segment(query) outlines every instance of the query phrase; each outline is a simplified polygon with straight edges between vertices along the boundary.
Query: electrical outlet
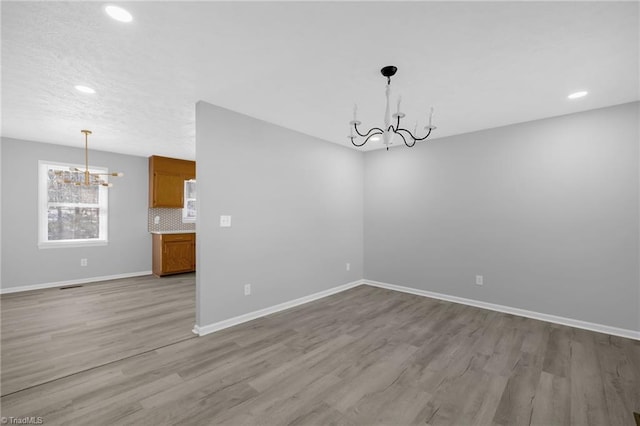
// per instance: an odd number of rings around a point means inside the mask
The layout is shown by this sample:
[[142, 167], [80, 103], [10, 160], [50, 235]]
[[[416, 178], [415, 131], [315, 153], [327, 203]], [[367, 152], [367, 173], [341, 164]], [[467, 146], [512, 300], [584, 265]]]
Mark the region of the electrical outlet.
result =
[[483, 276], [481, 275], [476, 275], [476, 285], [482, 286], [483, 284]]
[[80, 265], [84, 267], [88, 266], [87, 265], [87, 259], [85, 258], [81, 258], [80, 261]]
[[245, 284], [244, 287], [244, 295], [246, 296], [251, 295], [251, 284]]
[[231, 216], [227, 215], [221, 215], [220, 218], [220, 227], [231, 227]]
[[154, 219], [154, 224], [158, 225], [160, 222], [160, 216], [155, 216]]
[[350, 263], [346, 263], [346, 271], [350, 271]]

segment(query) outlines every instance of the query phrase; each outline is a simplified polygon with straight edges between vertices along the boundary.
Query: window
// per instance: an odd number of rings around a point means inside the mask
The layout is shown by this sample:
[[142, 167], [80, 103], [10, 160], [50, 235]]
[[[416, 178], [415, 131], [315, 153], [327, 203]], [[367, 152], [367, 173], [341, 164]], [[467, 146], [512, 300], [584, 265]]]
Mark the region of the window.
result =
[[[62, 173], [62, 178], [71, 179], [70, 168], [76, 167], [83, 170], [85, 166], [39, 161], [39, 248], [72, 247], [91, 245], [107, 245], [108, 217], [108, 188], [103, 186], [90, 186], [66, 184], [61, 182], [56, 172]], [[91, 167], [89, 172], [108, 173], [107, 168]]]
[[183, 223], [194, 222], [196, 221], [196, 181], [192, 179], [193, 180], [186, 180], [184, 183], [184, 194], [183, 219]]

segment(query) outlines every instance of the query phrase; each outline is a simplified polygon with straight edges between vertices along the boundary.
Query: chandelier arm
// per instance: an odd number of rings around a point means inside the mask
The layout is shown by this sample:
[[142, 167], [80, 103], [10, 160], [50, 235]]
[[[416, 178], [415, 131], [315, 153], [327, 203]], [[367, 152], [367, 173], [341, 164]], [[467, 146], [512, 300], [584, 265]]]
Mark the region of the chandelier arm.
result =
[[354, 137], [350, 137], [350, 139], [352, 143], [355, 147], [361, 147], [366, 143], [366, 139], [362, 144], [356, 144], [354, 141]]
[[368, 138], [369, 137], [371, 132], [373, 131], [377, 131], [382, 133], [383, 131], [382, 129], [375, 127], [374, 127], [370, 129], [364, 134], [363, 134], [358, 130], [357, 125], [358, 124], [354, 123], [354, 128], [359, 136]]
[[377, 132], [375, 132], [367, 136], [365, 140], [361, 143], [363, 144], [356, 144], [354, 141], [354, 137], [352, 137], [350, 138], [353, 145], [357, 147], [361, 147], [367, 143], [371, 137], [382, 134], [382, 132], [380, 129], [374, 128], [369, 131], [376, 129], [379, 131]]
[[407, 133], [411, 138], [415, 140], [417, 139], [413, 134], [412, 132], [407, 129], [403, 128], [399, 128], [394, 131], [398, 132], [402, 131]]
[[426, 139], [430, 136], [431, 132], [433, 129], [434, 128], [429, 128], [428, 132], [424, 137], [420, 138], [413, 138], [417, 141], [421, 141]]
[[[399, 135], [403, 140], [404, 144], [408, 147], [413, 147], [415, 144], [415, 140], [414, 138], [413, 144], [410, 145], [405, 138], [403, 134], [397, 131], [395, 133]], [[403, 130], [405, 129], [400, 129]]]
[[[415, 144], [417, 139], [416, 138], [409, 130], [402, 128], [395, 130], [396, 134], [400, 135], [403, 139], [404, 142], [407, 147], [413, 147]], [[403, 134], [399, 132], [406, 132], [411, 139], [414, 140], [412, 144], [407, 143], [407, 142]]]

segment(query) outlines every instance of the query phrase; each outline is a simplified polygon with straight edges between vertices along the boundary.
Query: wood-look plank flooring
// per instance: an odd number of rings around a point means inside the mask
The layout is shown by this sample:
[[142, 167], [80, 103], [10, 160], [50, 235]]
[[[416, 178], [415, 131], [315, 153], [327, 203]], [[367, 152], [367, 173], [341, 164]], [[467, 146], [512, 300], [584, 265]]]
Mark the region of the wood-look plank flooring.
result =
[[[634, 425], [633, 411], [640, 411], [640, 342], [368, 286], [360, 287], [199, 338], [188, 339], [35, 386], [2, 397], [2, 416], [40, 416], [46, 424], [123, 424], [142, 425], [189, 424], [217, 424], [304, 425], [308, 424], [401, 425]], [[35, 330], [25, 338], [25, 351], [38, 335]], [[83, 347], [80, 341], [72, 348]]]
[[55, 288], [0, 295], [1, 320], [0, 335], [1, 374], [0, 390], [3, 395], [99, 366], [185, 339], [197, 337], [190, 331], [195, 323], [195, 273], [162, 278], [147, 276], [94, 283], [66, 289]]

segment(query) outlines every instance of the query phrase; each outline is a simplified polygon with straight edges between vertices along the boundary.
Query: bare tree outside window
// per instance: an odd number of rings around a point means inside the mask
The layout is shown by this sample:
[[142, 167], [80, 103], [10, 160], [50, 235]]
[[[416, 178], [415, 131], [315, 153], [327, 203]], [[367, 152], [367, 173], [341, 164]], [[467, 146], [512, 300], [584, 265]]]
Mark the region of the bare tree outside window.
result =
[[[40, 181], [41, 195], [40, 221], [42, 229], [46, 221], [46, 229], [40, 230], [40, 245], [50, 242], [65, 243], [77, 243], [106, 241], [107, 209], [107, 202], [108, 192], [105, 187], [78, 185], [64, 183], [64, 180], [72, 180], [74, 175], [70, 173], [68, 165], [40, 162]], [[106, 170], [96, 168], [91, 171], [107, 172]], [[56, 174], [57, 170], [63, 174]]]

